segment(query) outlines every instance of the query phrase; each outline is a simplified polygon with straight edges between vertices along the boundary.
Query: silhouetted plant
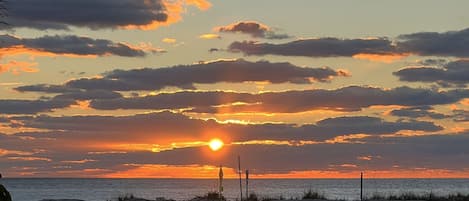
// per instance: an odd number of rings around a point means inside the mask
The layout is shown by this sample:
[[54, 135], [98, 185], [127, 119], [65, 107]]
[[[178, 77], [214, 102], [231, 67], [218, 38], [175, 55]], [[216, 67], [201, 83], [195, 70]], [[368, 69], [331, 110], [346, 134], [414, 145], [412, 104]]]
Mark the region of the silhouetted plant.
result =
[[308, 191], [304, 193], [302, 199], [320, 199], [324, 200], [326, 199], [325, 196], [317, 192], [313, 192], [310, 188]]
[[258, 196], [254, 193], [253, 193], [249, 194], [249, 195], [246, 200], [247, 201], [259, 201], [259, 200]]
[[400, 195], [396, 195], [384, 196], [379, 194], [375, 194], [372, 196], [366, 199], [367, 200], [399, 200], [406, 201], [410, 200], [421, 201], [469, 201], [469, 195], [457, 194], [450, 195], [444, 196], [438, 196], [433, 193], [423, 194], [417, 194], [409, 192]]
[[203, 200], [207, 200], [222, 201], [226, 201], [226, 198], [222, 195], [221, 195], [217, 192], [208, 192], [208, 193], [202, 196], [198, 196], [190, 200], [193, 200], [191, 201]]

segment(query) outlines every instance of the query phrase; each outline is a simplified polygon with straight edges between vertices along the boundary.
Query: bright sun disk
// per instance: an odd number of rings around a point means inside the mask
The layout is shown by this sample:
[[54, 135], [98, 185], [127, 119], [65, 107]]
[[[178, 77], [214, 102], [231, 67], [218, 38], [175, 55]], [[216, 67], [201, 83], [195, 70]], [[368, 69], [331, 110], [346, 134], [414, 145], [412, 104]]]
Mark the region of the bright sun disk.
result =
[[209, 144], [208, 144], [209, 146], [212, 151], [216, 151], [220, 150], [223, 146], [224, 145], [223, 141], [222, 141], [219, 139], [215, 138], [215, 139], [210, 140]]

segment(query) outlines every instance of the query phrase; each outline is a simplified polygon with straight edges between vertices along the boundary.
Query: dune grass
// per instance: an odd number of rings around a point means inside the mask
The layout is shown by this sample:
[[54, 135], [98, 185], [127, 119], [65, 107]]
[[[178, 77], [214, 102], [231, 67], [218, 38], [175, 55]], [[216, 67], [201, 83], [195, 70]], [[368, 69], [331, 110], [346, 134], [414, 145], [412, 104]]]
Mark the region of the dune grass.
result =
[[403, 193], [399, 195], [393, 195], [385, 196], [378, 194], [376, 194], [366, 199], [367, 200], [389, 200], [404, 201], [408, 201], [410, 200], [415, 201], [469, 201], [469, 194], [465, 195], [460, 193], [456, 194], [452, 194], [444, 196], [440, 196], [433, 194], [435, 193], [418, 194], [410, 192], [406, 192], [408, 193]]

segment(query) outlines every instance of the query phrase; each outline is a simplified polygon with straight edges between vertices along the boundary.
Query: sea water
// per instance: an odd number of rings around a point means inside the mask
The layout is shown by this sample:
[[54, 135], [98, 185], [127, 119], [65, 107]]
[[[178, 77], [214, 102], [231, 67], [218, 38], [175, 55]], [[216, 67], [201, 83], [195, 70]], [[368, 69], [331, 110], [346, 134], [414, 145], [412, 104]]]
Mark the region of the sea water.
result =
[[[149, 199], [154, 199], [158, 197], [163, 197], [178, 200], [187, 200], [196, 196], [218, 189], [218, 181], [214, 179], [2, 179], [0, 181], [11, 193], [14, 201], [38, 201], [42, 199], [80, 199], [88, 201], [104, 201], [116, 198], [121, 195], [132, 194], [138, 197]], [[301, 198], [304, 192], [310, 189], [320, 193], [331, 199], [359, 200], [360, 194], [360, 181], [356, 179], [251, 179], [249, 183], [249, 192], [255, 192], [258, 196], [275, 198], [282, 197], [287, 199], [294, 198]], [[469, 179], [369, 179], [364, 181], [364, 195], [369, 196], [376, 194], [385, 195], [395, 195], [410, 192], [421, 194], [433, 193], [439, 195], [445, 195], [458, 193], [469, 194]], [[224, 180], [224, 196], [230, 200], [235, 200], [240, 198], [239, 181], [234, 179]], [[243, 194], [245, 194], [245, 184], [243, 179]]]

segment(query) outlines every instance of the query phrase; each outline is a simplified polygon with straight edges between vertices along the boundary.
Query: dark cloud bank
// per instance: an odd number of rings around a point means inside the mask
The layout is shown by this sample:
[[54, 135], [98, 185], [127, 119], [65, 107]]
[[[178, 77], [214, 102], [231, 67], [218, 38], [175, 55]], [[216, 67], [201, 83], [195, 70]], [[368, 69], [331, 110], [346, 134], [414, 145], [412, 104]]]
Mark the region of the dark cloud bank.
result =
[[235, 23], [231, 25], [219, 27], [215, 28], [215, 30], [219, 32], [232, 33], [238, 33], [247, 34], [255, 38], [277, 39], [285, 39], [290, 38], [292, 37], [286, 34], [280, 34], [276, 33], [269, 27], [260, 23], [253, 21], [243, 21], [241, 22]]
[[[322, 82], [330, 81], [333, 77], [348, 76], [346, 72], [327, 67], [319, 68], [301, 67], [288, 63], [273, 63], [266, 61], [251, 62], [240, 59], [229, 61], [218, 61], [207, 63], [184, 65], [162, 68], [147, 68], [131, 70], [114, 70], [103, 74], [103, 78], [85, 78], [69, 81], [64, 85], [69, 88], [88, 89], [98, 89], [118, 91], [149, 90], [159, 90], [166, 87], [178, 87], [184, 89], [195, 89], [194, 84], [212, 84], [222, 82], [239, 83], [253, 81], [267, 81], [273, 83], [284, 83], [309, 84], [313, 81]], [[57, 86], [48, 90], [44, 85], [39, 85], [43, 87], [34, 86], [20, 87], [16, 89], [20, 91], [27, 91], [32, 88], [36, 91], [40, 90], [46, 92], [50, 90], [55, 91]]]
[[137, 26], [150, 24], [154, 22], [165, 22], [168, 18], [167, 10], [161, 0], [82, 0], [78, 1], [58, 0], [11, 0], [6, 5], [9, 11], [9, 15], [6, 21], [15, 28], [30, 28], [42, 30], [50, 29], [63, 30], [69, 30], [70, 26], [85, 27], [93, 29], [110, 28], [118, 28], [132, 25]]
[[389, 55], [396, 54], [410, 54], [424, 56], [442, 56], [465, 57], [469, 57], [469, 29], [465, 29], [458, 31], [453, 31], [441, 33], [431, 32], [423, 32], [398, 36], [395, 41], [385, 38], [359, 39], [322, 38], [304, 39], [279, 44], [267, 43], [261, 43], [250, 41], [238, 42], [234, 42], [229, 46], [228, 50], [234, 52], [241, 52], [247, 55], [271, 55], [294, 56], [321, 57], [348, 57], [360, 54]]
[[448, 87], [449, 86], [463, 87], [469, 83], [469, 60], [458, 60], [443, 64], [442, 66], [423, 66], [407, 67], [393, 73], [394, 75], [398, 76], [401, 81], [414, 82], [418, 82], [437, 83], [442, 86]]
[[[113, 55], [129, 57], [141, 57], [147, 54], [146, 50], [135, 47], [132, 47], [123, 43], [117, 43], [109, 40], [101, 39], [96, 39], [71, 35], [66, 35], [44, 36], [36, 38], [20, 38], [9, 35], [0, 35], [1, 48], [9, 48], [13, 49], [18, 48], [24, 48], [40, 52], [64, 55], [71, 54], [69, 55], [90, 56], [96, 56]], [[151, 50], [150, 52], [156, 53], [156, 50]]]
[[[201, 113], [228, 113], [251, 112], [282, 113], [290, 113], [303, 112], [320, 109], [344, 111], [358, 111], [364, 108], [376, 105], [395, 105], [410, 106], [433, 105], [447, 104], [454, 103], [464, 98], [469, 97], [469, 91], [465, 90], [437, 91], [434, 90], [402, 87], [386, 90], [379, 88], [352, 86], [333, 90], [323, 90], [323, 89], [299, 91], [269, 92], [257, 94], [228, 92], [190, 92], [164, 93], [153, 96], [99, 100], [95, 100], [91, 102], [91, 107], [98, 109], [112, 110], [117, 109], [177, 109], [192, 108], [187, 111]], [[247, 103], [243, 105], [228, 105], [237, 102]]]
[[[401, 168], [442, 168], [452, 170], [462, 170], [468, 166], [464, 157], [469, 153], [467, 143], [469, 139], [467, 133], [448, 135], [379, 137], [383, 134], [389, 134], [404, 130], [432, 132], [439, 131], [441, 127], [429, 122], [419, 121], [385, 121], [379, 118], [363, 116], [324, 119], [316, 123], [299, 126], [287, 124], [253, 124], [249, 125], [229, 124], [221, 124], [212, 120], [206, 121], [194, 119], [175, 113], [162, 112], [156, 113], [117, 117], [87, 116], [53, 117], [49, 116], [27, 117], [18, 117], [14, 119], [30, 127], [57, 130], [46, 133], [20, 133], [13, 135], [0, 135], [1, 144], [0, 148], [35, 153], [30, 156], [48, 158], [52, 162], [36, 161], [12, 161], [5, 158], [18, 155], [12, 152], [0, 159], [9, 163], [1, 163], [1, 167], [5, 169], [15, 166], [27, 166], [50, 167], [50, 164], [60, 165], [62, 161], [89, 159], [93, 161], [85, 164], [68, 165], [79, 170], [94, 167], [99, 168], [106, 167], [113, 171], [122, 170], [122, 164], [208, 165], [224, 164], [230, 167], [236, 167], [232, 159], [238, 154], [242, 154], [244, 163], [259, 173], [283, 173], [296, 170], [351, 170], [339, 165], [352, 164], [370, 169], [389, 169], [397, 165]], [[157, 143], [166, 138], [175, 139], [202, 139], [206, 130], [225, 131], [233, 141], [266, 140], [286, 140], [292, 142], [298, 140], [309, 140], [320, 141], [344, 135], [357, 134], [368, 134], [368, 138], [352, 139], [347, 143], [331, 143], [279, 145], [232, 145], [224, 148], [223, 157], [206, 157], [206, 147], [179, 148], [155, 153], [148, 151], [110, 152], [99, 154], [93, 154], [91, 152], [110, 151], [102, 147], [93, 147], [94, 142], [108, 144], [117, 143], [132, 144], [141, 143]], [[359, 158], [365, 156], [373, 156], [371, 161], [364, 161]], [[36, 151], [44, 148], [43, 143], [48, 143], [47, 151]], [[50, 171], [47, 167], [44, 171]]]
[[[118, 93], [105, 90], [84, 90], [76, 92], [66, 92], [55, 97], [51, 100], [91, 100], [90, 107], [101, 110], [132, 109], [147, 109], [161, 110], [168, 109], [183, 109], [187, 112], [204, 113], [260, 113], [293, 113], [310, 111], [320, 109], [342, 111], [357, 111], [371, 106], [390, 105], [396, 105], [416, 107], [435, 105], [441, 105], [455, 103], [465, 98], [469, 98], [469, 91], [464, 89], [441, 91], [418, 88], [401, 87], [387, 90], [379, 88], [367, 87], [351, 86], [332, 90], [325, 90], [321, 89], [297, 91], [269, 92], [257, 94], [219, 91], [187, 91], [172, 93], [163, 93], [156, 95], [140, 97], [123, 97]], [[64, 91], [64, 89], [56, 86], [52, 86], [43, 88], [40, 86], [26, 86], [16, 89], [22, 91], [32, 91], [36, 90], [50, 92]], [[7, 103], [2, 103], [6, 106], [0, 108], [11, 113], [16, 109], [9, 107]], [[9, 104], [15, 101], [9, 99]], [[17, 113], [23, 112], [22, 108]], [[245, 103], [233, 105], [235, 103]], [[1, 109], [0, 113], [4, 113]]]

